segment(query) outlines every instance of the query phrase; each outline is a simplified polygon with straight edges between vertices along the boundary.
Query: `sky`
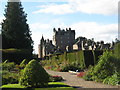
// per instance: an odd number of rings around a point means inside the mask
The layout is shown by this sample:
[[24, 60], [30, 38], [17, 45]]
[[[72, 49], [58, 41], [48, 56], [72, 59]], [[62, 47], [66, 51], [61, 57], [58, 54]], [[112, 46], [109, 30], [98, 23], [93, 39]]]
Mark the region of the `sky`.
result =
[[[99, 41], [104, 40], [106, 43], [109, 42], [115, 41], [115, 38], [118, 38], [118, 4], [119, 0], [35, 0], [21, 0], [25, 13], [27, 13], [27, 23], [29, 24], [30, 30], [32, 33], [32, 38], [34, 42], [34, 49], [35, 49], [34, 53], [38, 54], [38, 45], [42, 36], [43, 35], [45, 39], [49, 39], [52, 40], [53, 36], [53, 28], [59, 29], [57, 28], [65, 29], [70, 27], [73, 31], [74, 29], [76, 33], [76, 38], [80, 36], [86, 37], [86, 38], [90, 39], [94, 38], [95, 41]], [[5, 18], [3, 14], [4, 14], [5, 5], [7, 4], [7, 0], [0, 0], [0, 23]]]

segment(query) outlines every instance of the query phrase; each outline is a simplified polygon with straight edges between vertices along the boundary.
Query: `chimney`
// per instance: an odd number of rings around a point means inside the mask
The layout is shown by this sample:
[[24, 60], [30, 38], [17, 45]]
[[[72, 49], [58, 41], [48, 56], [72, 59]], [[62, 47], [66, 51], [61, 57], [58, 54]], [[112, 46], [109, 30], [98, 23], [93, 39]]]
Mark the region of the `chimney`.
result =
[[71, 30], [71, 28], [68, 29]]
[[58, 32], [59, 31], [62, 29], [58, 28]]

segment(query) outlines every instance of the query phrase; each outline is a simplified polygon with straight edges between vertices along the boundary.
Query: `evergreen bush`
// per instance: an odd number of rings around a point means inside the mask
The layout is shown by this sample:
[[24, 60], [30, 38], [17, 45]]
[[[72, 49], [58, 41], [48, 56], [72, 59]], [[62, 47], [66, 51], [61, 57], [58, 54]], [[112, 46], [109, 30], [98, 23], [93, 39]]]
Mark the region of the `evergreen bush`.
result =
[[22, 72], [22, 76], [19, 81], [20, 84], [28, 87], [42, 87], [48, 85], [49, 77], [48, 73], [47, 73], [41, 65], [35, 60], [31, 60], [26, 66], [24, 69], [23, 74]]

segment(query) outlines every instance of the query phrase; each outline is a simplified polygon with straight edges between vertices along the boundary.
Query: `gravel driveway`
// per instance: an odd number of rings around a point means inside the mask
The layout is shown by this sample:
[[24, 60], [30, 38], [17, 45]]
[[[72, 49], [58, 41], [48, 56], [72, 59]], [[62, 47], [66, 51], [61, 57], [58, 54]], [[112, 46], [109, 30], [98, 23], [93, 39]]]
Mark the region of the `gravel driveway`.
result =
[[107, 85], [100, 83], [99, 83], [92, 81], [85, 81], [84, 79], [80, 78], [79, 78], [74, 74], [67, 72], [60, 72], [48, 70], [46, 70], [49, 74], [54, 75], [62, 76], [65, 81], [61, 81], [63, 82], [70, 86], [77, 88], [114, 88], [114, 90], [118, 90], [118, 86]]

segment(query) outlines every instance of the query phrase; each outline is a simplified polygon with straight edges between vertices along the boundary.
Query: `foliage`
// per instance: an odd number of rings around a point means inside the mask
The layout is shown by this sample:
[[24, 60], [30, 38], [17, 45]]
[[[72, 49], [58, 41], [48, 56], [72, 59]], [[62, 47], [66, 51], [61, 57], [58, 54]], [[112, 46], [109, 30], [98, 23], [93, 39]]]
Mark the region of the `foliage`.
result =
[[[105, 52], [104, 52], [102, 56], [101, 56], [99, 61], [97, 65], [96, 65], [90, 69], [88, 71], [84, 78], [86, 80], [92, 80], [105, 83], [115, 85], [117, 85], [120, 80], [119, 81], [120, 71], [120, 59], [116, 58], [114, 54], [113, 53], [109, 51], [110, 52], [107, 51]], [[116, 73], [118, 74], [115, 74]]]
[[17, 49], [12, 48], [8, 49], [1, 49], [0, 51], [2, 51], [2, 60], [4, 63], [6, 59], [10, 62], [14, 62], [18, 64], [22, 62], [21, 61], [25, 58], [28, 59], [28, 60], [32, 58], [30, 55], [30, 51], [27, 49]]
[[17, 84], [19, 80], [19, 75], [20, 77], [19, 73], [13, 73], [5, 71], [3, 71], [2, 78], [2, 83], [3, 85], [8, 84], [15, 84], [16, 83]]
[[2, 70], [5, 70], [10, 71], [10, 70], [15, 68], [15, 63], [13, 62], [9, 62], [7, 63], [3, 63], [2, 66]]
[[3, 86], [4, 84], [17, 83], [18, 83], [20, 74], [19, 75], [19, 70], [15, 71], [15, 67], [16, 69], [15, 65], [16, 66], [14, 62], [7, 62], [7, 60], [2, 64], [1, 62], [2, 69], [2, 73], [1, 71], [2, 77], [2, 82]]
[[83, 51], [82, 50], [80, 51], [71, 53], [67, 53], [65, 52], [64, 54], [60, 55], [54, 55], [49, 57], [49, 60], [45, 60], [41, 61], [41, 65], [43, 66], [47, 69], [55, 70], [60, 71], [66, 71], [71, 70], [75, 71], [78, 70], [80, 71], [86, 68], [90, 65], [92, 65], [96, 64], [97, 61], [98, 63], [98, 58], [101, 54], [102, 56], [103, 51], [93, 51], [89, 50]]
[[93, 79], [92, 79], [94, 67], [93, 66], [89, 66], [88, 70], [84, 76], [82, 77], [86, 80], [89, 81], [93, 81]]
[[61, 67], [61, 71], [68, 72], [70, 70], [74, 71], [78, 70], [81, 71], [81, 68], [77, 62], [71, 62], [73, 63], [69, 63], [64, 65], [65, 64], [61, 65], [60, 69]]
[[108, 84], [115, 85], [119, 85], [120, 83], [120, 75], [118, 73], [114, 73], [112, 76], [108, 76], [108, 77], [104, 79], [103, 83]]
[[35, 87], [46, 86], [48, 83], [49, 79], [49, 75], [48, 74], [36, 60], [32, 60], [25, 66], [27, 67], [25, 67], [19, 82], [20, 84], [28, 87]]
[[93, 52], [90, 50], [85, 50], [84, 53], [84, 62], [87, 69], [89, 66], [90, 65], [94, 65], [94, 59]]
[[[13, 48], [17, 50], [10, 50], [10, 51], [8, 50], [9, 52], [4, 52], [4, 51], [2, 52], [3, 56], [2, 59], [4, 60], [8, 59], [10, 61], [18, 63], [22, 62], [19, 60], [23, 60], [25, 58], [30, 58], [31, 60], [32, 56], [33, 46], [33, 42], [31, 37], [31, 33], [29, 29], [29, 25], [27, 23], [27, 18], [26, 20], [27, 15], [23, 10], [23, 8], [21, 2], [9, 2], [8, 0], [6, 7], [4, 17], [5, 15], [5, 18], [1, 24], [3, 26], [1, 28], [2, 32], [1, 30], [2, 38], [2, 47], [3, 49], [7, 49]], [[24, 51], [24, 53], [19, 53], [17, 49], [18, 49], [22, 50], [21, 49], [25, 50], [25, 49], [29, 51], [27, 52]], [[13, 51], [16, 51], [14, 52], [10, 52]]]
[[120, 42], [118, 43], [114, 46], [114, 53], [116, 56], [116, 57], [120, 58]]
[[54, 76], [50, 75], [49, 80], [51, 82], [55, 82], [62, 81], [64, 79], [60, 76]]
[[24, 67], [23, 68], [28, 64], [28, 60], [26, 59], [25, 59], [21, 62], [20, 67]]
[[8, 62], [8, 60], [5, 60], [3, 64], [9, 63]]
[[32, 50], [33, 46], [32, 47], [33, 42], [31, 38], [31, 35], [28, 24], [27, 23], [27, 18], [26, 20], [27, 15], [23, 10], [23, 8], [21, 2], [7, 2], [7, 3], [4, 16], [5, 16], [5, 20], [3, 20], [2, 25], [2, 33], [3, 39], [2, 37], [3, 41], [2, 39], [3, 43], [2, 43], [3, 48], [9, 48], [24, 49], [29, 49], [29, 50], [32, 54]]

